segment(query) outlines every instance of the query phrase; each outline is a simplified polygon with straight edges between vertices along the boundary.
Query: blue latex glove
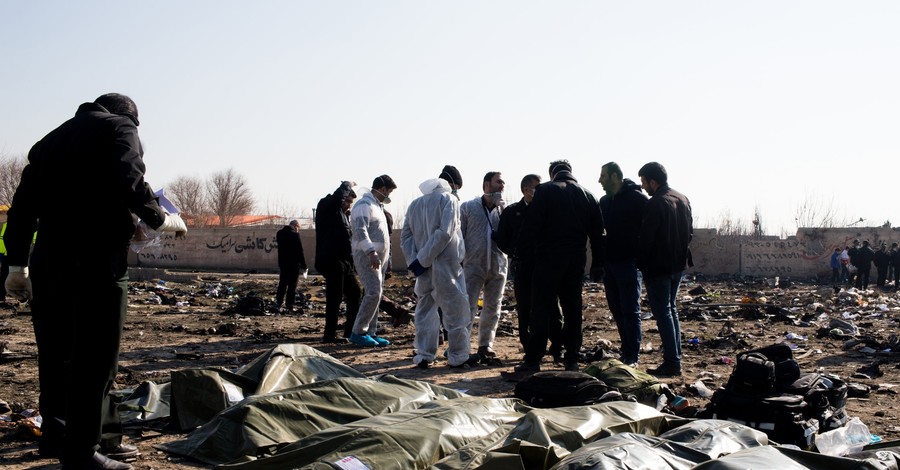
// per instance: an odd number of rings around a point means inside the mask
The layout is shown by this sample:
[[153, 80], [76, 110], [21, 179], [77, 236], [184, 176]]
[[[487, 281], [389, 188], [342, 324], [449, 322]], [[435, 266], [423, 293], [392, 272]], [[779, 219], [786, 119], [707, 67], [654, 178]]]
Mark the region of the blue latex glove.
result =
[[408, 269], [413, 272], [413, 274], [417, 277], [424, 273], [428, 268], [423, 267], [417, 259], [416, 258], [408, 267]]

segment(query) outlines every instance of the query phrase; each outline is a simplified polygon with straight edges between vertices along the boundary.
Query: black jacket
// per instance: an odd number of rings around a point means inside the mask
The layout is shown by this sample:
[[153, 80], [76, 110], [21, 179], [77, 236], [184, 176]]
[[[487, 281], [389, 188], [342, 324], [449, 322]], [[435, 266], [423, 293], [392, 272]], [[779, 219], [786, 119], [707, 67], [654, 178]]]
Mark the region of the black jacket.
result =
[[637, 264], [645, 277], [652, 277], [675, 274], [692, 265], [689, 246], [692, 236], [692, 213], [688, 198], [667, 186], [662, 186], [649, 200], [646, 206], [638, 241], [638, 251]]
[[649, 198], [642, 192], [641, 187], [629, 179], [625, 179], [622, 186], [616, 194], [603, 196], [600, 200], [600, 205], [603, 215], [606, 232], [605, 241], [605, 249], [607, 262], [616, 262], [636, 259], [638, 250], [638, 238], [645, 209]]
[[520, 236], [520, 249], [525, 256], [585, 256], [588, 240], [590, 240], [592, 252], [592, 266], [601, 266], [603, 261], [602, 238], [604, 227], [603, 217], [597, 199], [588, 191], [581, 187], [569, 172], [559, 172], [553, 180], [536, 187], [534, 198], [528, 210]]
[[341, 209], [342, 202], [350, 192], [351, 188], [349, 182], [344, 182], [331, 194], [325, 196], [318, 202], [315, 215], [316, 233], [316, 254], [315, 265], [317, 271], [324, 272], [328, 266], [341, 262], [353, 265], [351, 246], [351, 229], [349, 216], [343, 213]]
[[891, 255], [886, 249], [880, 249], [874, 253], [874, 260], [875, 266], [885, 269], [890, 265]]
[[278, 263], [280, 269], [307, 269], [302, 245], [299, 233], [294, 230], [290, 225], [286, 225], [276, 233], [276, 240], [278, 247]]
[[875, 253], [873, 249], [868, 245], [864, 245], [858, 250], [856, 258], [857, 258], [857, 262], [856, 266], [858, 267], [867, 269], [871, 267], [871, 264], [875, 257]]
[[503, 211], [500, 216], [498, 227], [495, 236], [495, 241], [499, 249], [513, 259], [518, 259], [520, 255], [517, 250], [519, 242], [519, 238], [524, 221], [529, 207], [523, 197], [521, 200], [506, 207]]
[[145, 167], [142, 158], [143, 152], [135, 123], [130, 117], [110, 113], [97, 103], [84, 103], [78, 109], [75, 116], [52, 131], [32, 147], [8, 216], [8, 226], [5, 236], [9, 265], [26, 266], [31, 242], [39, 219], [40, 227], [32, 261], [44, 259], [51, 263], [59, 263], [57, 256], [71, 257], [74, 252], [91, 260], [103, 259], [114, 262], [117, 273], [124, 269], [124, 258], [129, 242], [135, 231], [135, 214], [152, 228], [159, 228], [165, 216], [151, 188], [144, 180]]

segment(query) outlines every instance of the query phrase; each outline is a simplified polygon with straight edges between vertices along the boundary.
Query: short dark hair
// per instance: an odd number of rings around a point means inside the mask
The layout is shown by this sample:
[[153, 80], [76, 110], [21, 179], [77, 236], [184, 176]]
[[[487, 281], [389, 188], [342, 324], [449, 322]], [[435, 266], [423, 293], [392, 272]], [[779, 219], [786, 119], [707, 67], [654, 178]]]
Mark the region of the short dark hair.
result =
[[439, 178], [444, 180], [452, 184], [456, 184], [461, 189], [463, 183], [461, 175], [457, 168], [451, 165], [445, 165], [443, 168]]
[[110, 93], [99, 96], [94, 102], [113, 114], [123, 115], [131, 118], [135, 125], [139, 125], [137, 106], [130, 97], [116, 93]]
[[605, 164], [600, 168], [606, 168], [610, 174], [614, 174], [618, 175], [619, 179], [624, 179], [623, 173], [619, 165], [615, 162], [609, 162]]
[[490, 171], [486, 173], [484, 177], [483, 182], [484, 183], [492, 181], [492, 180], [495, 175], [498, 175], [502, 172], [496, 171]]
[[379, 188], [383, 187], [389, 189], [396, 189], [396, 185], [393, 179], [388, 175], [384, 174], [384, 175], [379, 176], [374, 179], [372, 184], [372, 188]]
[[522, 179], [520, 183], [520, 189], [524, 189], [529, 183], [534, 182], [540, 183], [541, 182], [541, 178], [539, 175], [535, 174], [529, 174], [522, 178]]
[[561, 160], [557, 160], [550, 163], [549, 169], [549, 173], [551, 177], [557, 173], [563, 171], [572, 172], [572, 167], [568, 160], [563, 159]]
[[651, 162], [644, 165], [639, 171], [638, 175], [649, 180], [655, 180], [658, 184], [663, 185], [667, 184], [667, 173], [665, 168], [662, 164], [655, 162]]

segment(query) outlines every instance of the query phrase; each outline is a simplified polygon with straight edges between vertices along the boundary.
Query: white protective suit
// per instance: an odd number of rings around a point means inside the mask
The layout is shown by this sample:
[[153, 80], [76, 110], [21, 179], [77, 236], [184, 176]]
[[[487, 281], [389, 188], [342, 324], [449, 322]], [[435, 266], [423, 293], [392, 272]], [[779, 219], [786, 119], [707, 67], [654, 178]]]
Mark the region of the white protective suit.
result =
[[401, 234], [401, 246], [408, 265], [417, 260], [427, 270], [416, 279], [415, 292], [417, 296], [417, 304], [415, 310], [415, 323], [416, 331], [414, 345], [416, 352], [413, 362], [434, 361], [438, 346], [441, 324], [438, 308], [443, 312], [443, 324], [448, 333], [448, 361], [451, 366], [461, 365], [469, 359], [470, 341], [470, 319], [466, 286], [461, 263], [466, 250], [461, 236], [458, 199], [452, 194], [449, 184], [444, 180], [436, 178], [425, 181], [418, 187], [424, 194], [413, 201], [408, 208]]
[[[377, 311], [383, 291], [384, 276], [388, 266], [387, 257], [390, 252], [390, 242], [387, 223], [382, 205], [370, 191], [364, 194], [352, 208], [350, 217], [352, 253], [355, 267], [364, 288], [364, 294], [362, 298], [352, 332], [356, 334], [376, 336], [377, 331]], [[380, 268], [373, 269], [369, 260], [369, 255], [372, 251], [376, 252], [381, 260]]]
[[470, 315], [470, 329], [478, 312], [478, 298], [483, 289], [483, 304], [480, 316], [478, 341], [479, 347], [492, 347], [499, 322], [501, 301], [505, 286], [507, 274], [507, 258], [492, 239], [492, 234], [499, 226], [500, 209], [498, 205], [489, 211], [480, 195], [478, 198], [462, 203], [460, 209], [461, 227], [466, 248], [465, 258], [463, 264], [468, 292]]

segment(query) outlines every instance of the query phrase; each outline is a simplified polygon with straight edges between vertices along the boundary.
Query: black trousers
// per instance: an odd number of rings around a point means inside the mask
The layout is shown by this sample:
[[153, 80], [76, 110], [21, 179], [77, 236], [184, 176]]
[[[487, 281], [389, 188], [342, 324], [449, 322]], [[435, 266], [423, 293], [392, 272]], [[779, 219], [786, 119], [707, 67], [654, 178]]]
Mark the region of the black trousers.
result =
[[547, 343], [551, 328], [551, 322], [558, 307], [562, 309], [563, 323], [562, 335], [565, 348], [565, 360], [567, 364], [577, 363], [582, 343], [582, 287], [586, 257], [583, 253], [579, 255], [565, 255], [545, 253], [538, 255], [532, 280], [532, 297], [533, 305], [529, 330], [531, 336], [525, 349], [524, 363], [537, 366], [547, 351]]
[[286, 306], [289, 309], [295, 305], [296, 291], [301, 270], [299, 266], [291, 266], [280, 268], [279, 278], [279, 282], [276, 293], [276, 304], [280, 307], [284, 301]]
[[60, 263], [51, 265], [32, 262], [31, 273], [33, 291], [32, 318], [38, 350], [40, 397], [40, 410], [44, 419], [40, 444], [42, 451], [62, 449], [62, 458], [76, 460], [89, 458], [98, 447], [112, 448], [121, 443], [122, 428], [117, 411], [109, 396], [117, 371], [121, 339], [127, 304], [127, 270], [124, 251], [100, 262], [75, 260], [71, 257], [59, 257]]
[[[517, 313], [520, 344], [526, 349], [530, 338], [530, 324], [532, 313], [532, 281], [534, 270], [534, 261], [517, 259], [512, 264], [514, 276], [513, 281]], [[550, 329], [548, 337], [551, 344], [550, 349], [551, 354], [558, 354], [562, 351], [563, 343], [562, 331], [563, 327], [563, 318], [557, 307], [549, 319]]]
[[326, 304], [325, 314], [326, 320], [325, 324], [324, 339], [328, 340], [336, 338], [341, 303], [343, 299], [346, 303], [347, 316], [344, 329], [344, 337], [349, 337], [352, 333], [352, 329], [359, 309], [361, 294], [361, 288], [355, 274], [352, 262], [336, 262], [328, 264], [322, 272], [325, 282]]

